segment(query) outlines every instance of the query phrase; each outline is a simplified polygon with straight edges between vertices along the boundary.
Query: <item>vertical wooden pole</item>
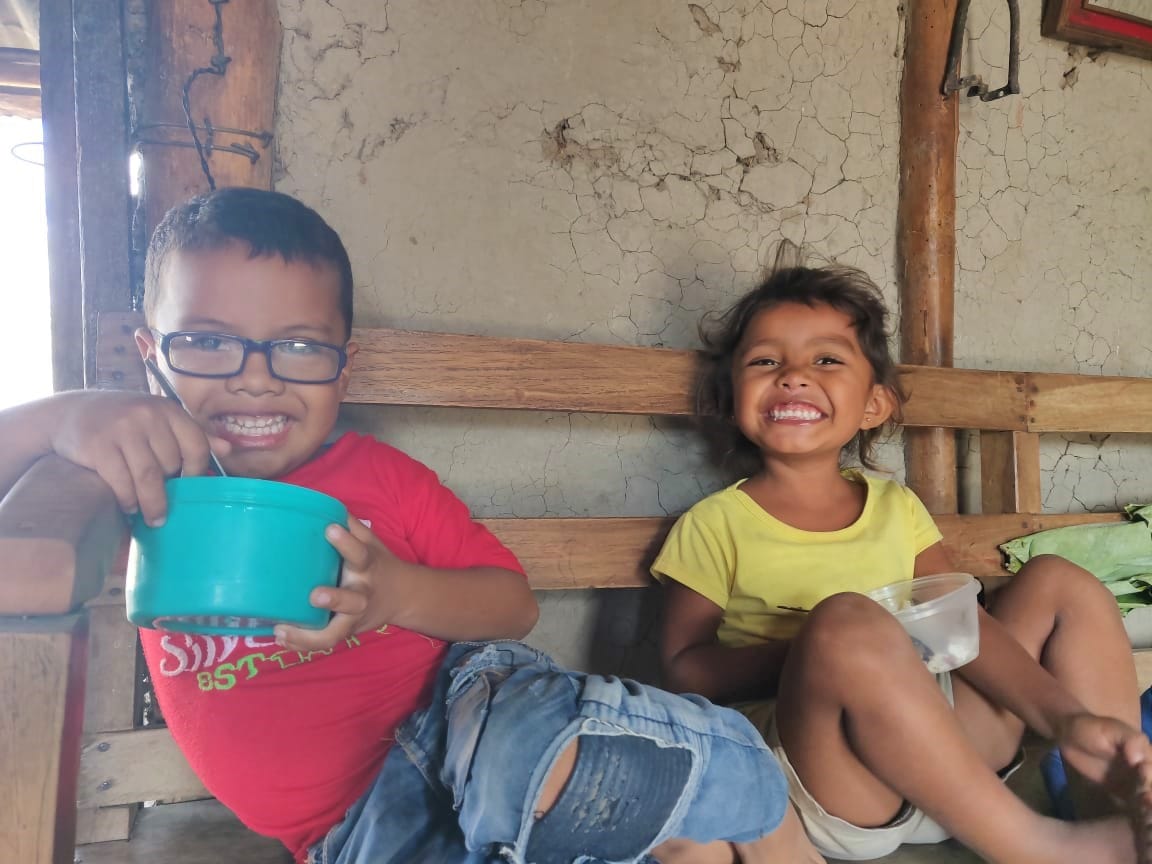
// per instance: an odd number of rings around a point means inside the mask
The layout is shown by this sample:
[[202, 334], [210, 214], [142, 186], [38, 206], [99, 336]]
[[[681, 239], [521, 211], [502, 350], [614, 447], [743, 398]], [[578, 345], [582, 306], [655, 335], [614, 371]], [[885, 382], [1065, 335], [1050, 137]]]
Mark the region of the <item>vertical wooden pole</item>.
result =
[[236, 186], [272, 188], [272, 145], [282, 32], [275, 0], [248, 0], [215, 4], [207, 0], [155, 0], [150, 4], [146, 71], [137, 132], [138, 147], [143, 156], [145, 229], [149, 234], [168, 209], [190, 197], [210, 190], [183, 108], [184, 86], [195, 70], [223, 68], [224, 74], [199, 73], [189, 88], [189, 109], [201, 146], [205, 148], [205, 159], [217, 187]]
[[[897, 254], [901, 309], [901, 360], [909, 364], [952, 366], [953, 355], [955, 239], [955, 183], [958, 128], [957, 96], [944, 97], [941, 92], [957, 0], [906, 0], [906, 43], [900, 102], [901, 118]], [[950, 429], [905, 429], [907, 481], [932, 513], [954, 513], [957, 509], [955, 437]]]

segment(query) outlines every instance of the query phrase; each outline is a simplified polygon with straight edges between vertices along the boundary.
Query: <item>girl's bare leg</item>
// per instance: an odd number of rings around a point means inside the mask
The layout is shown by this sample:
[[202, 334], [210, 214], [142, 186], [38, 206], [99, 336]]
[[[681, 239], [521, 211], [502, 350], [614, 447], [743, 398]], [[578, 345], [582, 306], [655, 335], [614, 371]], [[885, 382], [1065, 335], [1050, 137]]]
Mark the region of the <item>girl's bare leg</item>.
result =
[[[1119, 719], [1139, 730], [1140, 726], [1139, 696], [1130, 643], [1113, 596], [1091, 573], [1057, 556], [1040, 556], [1032, 560], [993, 597], [989, 611], [1022, 646], [1093, 713]], [[956, 715], [990, 766], [1005, 766], [1017, 749], [1025, 728], [1017, 717], [989, 703], [982, 695], [957, 676], [953, 677]], [[1091, 816], [1117, 811], [1098, 787], [1084, 788], [1085, 784], [1072, 774], [1078, 815]]]
[[811, 844], [794, 810], [789, 805], [782, 823], [772, 834], [751, 843], [743, 844], [734, 844], [722, 841], [706, 844], [699, 844], [683, 839], [671, 840], [655, 848], [651, 855], [662, 864], [825, 864], [825, 860]]
[[861, 595], [845, 594], [831, 597], [813, 611], [805, 628], [793, 643], [781, 682], [777, 711], [779, 733], [790, 760], [809, 792], [831, 813], [861, 827], [880, 827], [893, 819], [906, 799], [925, 811], [955, 837], [990, 861], [1017, 864], [1091, 861], [1095, 864], [1134, 864], [1136, 857], [1131, 830], [1123, 819], [1070, 825], [1038, 815], [1006, 788], [971, 741], [895, 618]]

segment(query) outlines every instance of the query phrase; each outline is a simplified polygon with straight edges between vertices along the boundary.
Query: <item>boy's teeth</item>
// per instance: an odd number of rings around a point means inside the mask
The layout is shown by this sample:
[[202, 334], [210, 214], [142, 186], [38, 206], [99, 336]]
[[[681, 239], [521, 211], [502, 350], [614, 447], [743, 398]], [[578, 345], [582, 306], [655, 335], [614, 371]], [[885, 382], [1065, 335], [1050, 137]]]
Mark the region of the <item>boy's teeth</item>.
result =
[[772, 420], [784, 420], [788, 419], [809, 420], [817, 420], [822, 418], [822, 413], [814, 409], [809, 408], [787, 407], [772, 408], [771, 414]]
[[231, 434], [254, 436], [276, 434], [283, 430], [287, 421], [287, 417], [283, 415], [269, 416], [231, 416], [221, 418], [225, 427]]

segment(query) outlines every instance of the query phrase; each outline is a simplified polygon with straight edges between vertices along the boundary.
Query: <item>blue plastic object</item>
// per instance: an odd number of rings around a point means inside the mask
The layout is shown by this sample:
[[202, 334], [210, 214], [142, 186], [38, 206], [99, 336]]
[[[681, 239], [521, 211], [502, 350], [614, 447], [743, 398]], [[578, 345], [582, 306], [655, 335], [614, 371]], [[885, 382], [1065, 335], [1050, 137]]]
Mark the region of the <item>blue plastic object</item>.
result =
[[190, 633], [225, 635], [268, 635], [279, 621], [318, 629], [327, 623], [330, 613], [307, 602], [312, 588], [337, 585], [341, 558], [324, 536], [324, 528], [331, 523], [347, 524], [348, 512], [340, 501], [319, 492], [279, 482], [235, 477], [193, 477], [170, 479], [166, 484], [169, 507], [166, 523], [158, 528], [148, 527], [138, 516], [132, 520], [133, 543], [126, 589], [127, 617], [138, 626]]

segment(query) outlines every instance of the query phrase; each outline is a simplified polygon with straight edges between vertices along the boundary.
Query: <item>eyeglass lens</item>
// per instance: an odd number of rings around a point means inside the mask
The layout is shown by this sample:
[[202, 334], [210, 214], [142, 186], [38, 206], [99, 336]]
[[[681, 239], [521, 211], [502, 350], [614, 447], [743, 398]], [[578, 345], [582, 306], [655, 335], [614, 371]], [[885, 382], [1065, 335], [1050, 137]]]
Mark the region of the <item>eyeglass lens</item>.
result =
[[[168, 363], [174, 370], [195, 375], [228, 376], [240, 373], [245, 363], [246, 343], [241, 339], [221, 334], [173, 334], [168, 343]], [[268, 359], [271, 373], [276, 377], [304, 381], [324, 381], [333, 379], [339, 374], [341, 362], [340, 352], [331, 346], [300, 340], [278, 340], [267, 345], [264, 351]], [[260, 346], [253, 344], [251, 350], [260, 351]]]

